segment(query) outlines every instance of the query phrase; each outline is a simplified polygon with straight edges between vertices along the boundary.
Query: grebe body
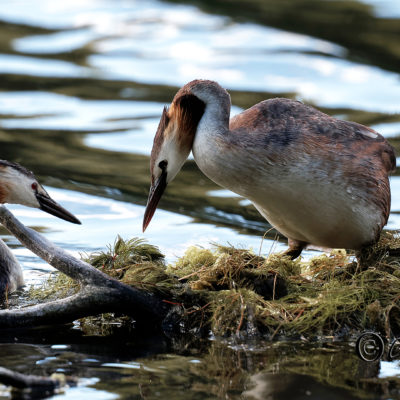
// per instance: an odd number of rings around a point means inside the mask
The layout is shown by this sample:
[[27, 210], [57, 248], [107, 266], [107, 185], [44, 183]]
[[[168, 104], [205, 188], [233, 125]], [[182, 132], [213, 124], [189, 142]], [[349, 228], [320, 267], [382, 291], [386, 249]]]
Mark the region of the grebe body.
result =
[[261, 214], [280, 232], [289, 239], [289, 255], [294, 258], [309, 244], [325, 247], [336, 248], [360, 249], [376, 241], [389, 216], [390, 206], [390, 188], [388, 175], [395, 167], [395, 157], [393, 149], [379, 133], [358, 123], [336, 119], [300, 102], [282, 98], [271, 99], [261, 102], [230, 119], [230, 95], [214, 81], [196, 80], [185, 85], [175, 96], [169, 109], [165, 109], [155, 138], [151, 156], [152, 185], [144, 221], [144, 229], [148, 225], [167, 183], [173, 179], [192, 149], [195, 160], [201, 171], [216, 183], [250, 200]]

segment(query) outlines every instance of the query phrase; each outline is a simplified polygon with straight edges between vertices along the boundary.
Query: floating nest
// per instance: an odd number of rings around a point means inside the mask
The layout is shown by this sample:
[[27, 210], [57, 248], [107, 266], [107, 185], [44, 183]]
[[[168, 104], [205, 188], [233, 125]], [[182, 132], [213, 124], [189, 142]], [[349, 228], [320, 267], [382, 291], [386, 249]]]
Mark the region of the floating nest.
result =
[[[241, 338], [260, 337], [268, 338], [301, 336], [311, 338], [328, 336], [341, 337], [358, 334], [368, 328], [387, 336], [400, 334], [400, 239], [396, 233], [384, 233], [376, 245], [359, 256], [357, 262], [354, 256], [343, 251], [334, 251], [330, 254], [323, 254], [306, 261], [292, 260], [280, 254], [275, 254], [265, 258], [244, 249], [216, 245], [211, 249], [191, 247], [173, 264], [166, 265], [163, 254], [155, 247], [138, 238], [125, 241], [119, 237], [106, 251], [84, 256], [84, 260], [111, 276], [137, 288], [157, 294], [173, 306], [164, 324], [164, 330], [206, 336], [210, 334], [220, 337], [237, 337]], [[61, 273], [46, 284], [45, 290], [35, 291], [34, 296], [44, 294], [46, 298], [51, 298], [51, 291], [59, 296], [58, 288], [69, 294], [80, 287]]]

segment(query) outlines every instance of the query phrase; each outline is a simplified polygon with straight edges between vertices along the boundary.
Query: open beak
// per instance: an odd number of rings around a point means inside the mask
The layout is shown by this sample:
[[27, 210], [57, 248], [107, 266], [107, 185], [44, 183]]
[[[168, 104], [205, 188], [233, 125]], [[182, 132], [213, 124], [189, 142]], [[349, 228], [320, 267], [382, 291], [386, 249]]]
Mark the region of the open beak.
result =
[[166, 182], [167, 174], [165, 169], [155, 183], [151, 185], [148, 199], [145, 211], [143, 222], [143, 232], [145, 231], [151, 220], [154, 214], [158, 204], [164, 192], [167, 185], [167, 180]]
[[63, 219], [69, 222], [77, 224], [81, 224], [81, 222], [73, 215], [45, 194], [37, 193], [36, 196], [40, 206], [40, 209], [59, 218]]

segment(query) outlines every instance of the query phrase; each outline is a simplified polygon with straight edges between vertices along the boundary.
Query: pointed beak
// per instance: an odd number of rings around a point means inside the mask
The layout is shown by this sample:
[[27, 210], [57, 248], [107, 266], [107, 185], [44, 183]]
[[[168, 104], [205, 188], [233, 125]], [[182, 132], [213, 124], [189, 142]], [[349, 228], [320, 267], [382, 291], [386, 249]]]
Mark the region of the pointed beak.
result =
[[39, 201], [40, 209], [50, 214], [67, 221], [76, 224], [81, 224], [81, 222], [73, 215], [45, 194], [37, 193], [36, 196], [38, 203]]
[[167, 185], [167, 180], [166, 182], [167, 174], [166, 170], [163, 170], [161, 176], [157, 179], [155, 183], [151, 185], [148, 199], [145, 211], [143, 222], [143, 232], [145, 231], [151, 220], [154, 214], [158, 204], [164, 192]]

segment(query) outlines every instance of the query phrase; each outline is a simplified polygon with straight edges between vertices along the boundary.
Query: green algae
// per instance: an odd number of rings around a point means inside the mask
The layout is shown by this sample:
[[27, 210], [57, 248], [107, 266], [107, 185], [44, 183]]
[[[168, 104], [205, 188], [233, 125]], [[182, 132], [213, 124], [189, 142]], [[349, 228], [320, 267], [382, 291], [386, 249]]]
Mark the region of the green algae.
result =
[[57, 271], [52, 273], [48, 279], [39, 287], [35, 286], [31, 286], [28, 290], [27, 296], [31, 301], [36, 303], [38, 302], [51, 301], [56, 300], [70, 296], [78, 292], [81, 287], [79, 283], [66, 275]]
[[83, 260], [111, 276], [117, 279], [122, 279], [129, 268], [134, 265], [151, 262], [155, 265], [164, 265], [164, 256], [157, 247], [147, 243], [144, 239], [134, 238], [125, 241], [118, 235], [113, 245], [109, 245], [106, 251], [102, 251], [82, 256]]
[[[272, 338], [276, 336], [295, 337], [302, 335], [307, 337], [355, 334], [366, 329], [372, 329], [390, 337], [392, 331], [400, 332], [400, 259], [396, 256], [400, 243], [399, 237], [393, 233], [385, 233], [379, 242], [363, 255], [363, 264], [354, 260], [354, 256], [340, 250], [318, 256], [306, 261], [292, 260], [281, 254], [275, 254], [265, 258], [245, 249], [215, 245], [210, 249], [191, 247], [174, 264], [166, 265], [163, 256], [158, 248], [136, 238], [125, 241], [120, 237], [105, 251], [86, 256], [85, 260], [97, 268], [129, 285], [158, 295], [167, 302], [179, 306], [180, 330], [205, 332], [224, 337], [267, 337]], [[58, 273], [55, 278], [46, 283], [41, 299], [52, 299], [79, 290], [79, 285]], [[370, 263], [368, 268], [364, 265], [367, 259]]]

